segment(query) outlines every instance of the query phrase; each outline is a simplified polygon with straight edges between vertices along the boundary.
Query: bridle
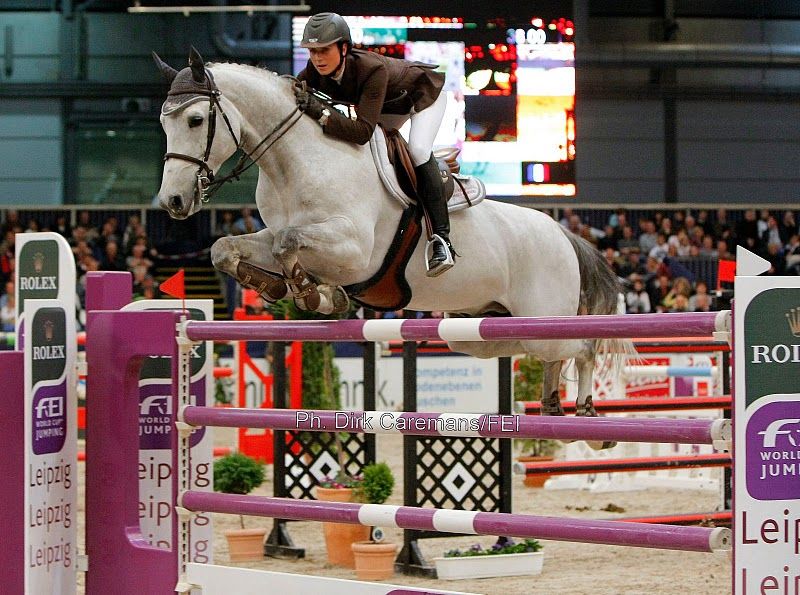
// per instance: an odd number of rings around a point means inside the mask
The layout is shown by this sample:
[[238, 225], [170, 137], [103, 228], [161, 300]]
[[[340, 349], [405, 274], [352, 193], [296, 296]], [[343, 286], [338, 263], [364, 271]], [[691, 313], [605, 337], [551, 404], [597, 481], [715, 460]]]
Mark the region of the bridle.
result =
[[[238, 180], [243, 173], [253, 165], [302, 118], [302, 113], [297, 106], [272, 129], [250, 152], [244, 150], [241, 139], [237, 139], [227, 115], [224, 110], [220, 101], [221, 93], [216, 85], [210, 72], [206, 70], [206, 79], [207, 89], [199, 88], [193, 89], [192, 94], [209, 97], [208, 125], [205, 152], [202, 159], [186, 154], [169, 152], [164, 155], [164, 162], [171, 158], [182, 160], [198, 165], [194, 200], [203, 203], [207, 203], [215, 192], [226, 182]], [[233, 169], [227, 175], [217, 178], [207, 162], [210, 154], [216, 131], [216, 115], [217, 109], [222, 117], [229, 132], [236, 144], [237, 150], [242, 153]], [[259, 150], [258, 156], [252, 156]], [[249, 158], [250, 163], [244, 165]]]

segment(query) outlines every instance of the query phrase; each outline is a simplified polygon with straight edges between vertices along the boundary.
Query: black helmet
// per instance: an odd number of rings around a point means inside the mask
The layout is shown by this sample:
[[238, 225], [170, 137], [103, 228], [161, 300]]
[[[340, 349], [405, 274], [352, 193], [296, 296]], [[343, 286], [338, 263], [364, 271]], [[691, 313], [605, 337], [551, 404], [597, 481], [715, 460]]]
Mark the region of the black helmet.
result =
[[306, 48], [313, 48], [324, 47], [337, 42], [345, 42], [352, 46], [352, 40], [349, 28], [343, 17], [335, 13], [326, 12], [314, 15], [310, 17], [305, 27], [301, 43], [301, 47]]

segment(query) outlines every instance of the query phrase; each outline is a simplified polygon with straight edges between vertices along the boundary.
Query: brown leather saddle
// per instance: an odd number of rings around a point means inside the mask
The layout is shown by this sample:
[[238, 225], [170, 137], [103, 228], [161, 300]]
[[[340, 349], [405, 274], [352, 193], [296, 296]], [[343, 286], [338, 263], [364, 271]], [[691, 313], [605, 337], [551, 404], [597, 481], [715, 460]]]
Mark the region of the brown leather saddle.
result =
[[[364, 306], [379, 311], [391, 311], [404, 308], [412, 298], [411, 290], [405, 276], [406, 267], [419, 241], [422, 231], [423, 211], [416, 202], [405, 209], [389, 249], [379, 270], [369, 279], [360, 283], [343, 287], [350, 298]], [[397, 130], [386, 131], [381, 127], [385, 135], [389, 160], [393, 165], [401, 188], [408, 196], [417, 199], [417, 179], [407, 143]], [[456, 159], [458, 152], [454, 150], [438, 161], [446, 196], [452, 196], [455, 183], [462, 184], [454, 175], [459, 172], [459, 165]], [[425, 218], [429, 231], [431, 225]]]

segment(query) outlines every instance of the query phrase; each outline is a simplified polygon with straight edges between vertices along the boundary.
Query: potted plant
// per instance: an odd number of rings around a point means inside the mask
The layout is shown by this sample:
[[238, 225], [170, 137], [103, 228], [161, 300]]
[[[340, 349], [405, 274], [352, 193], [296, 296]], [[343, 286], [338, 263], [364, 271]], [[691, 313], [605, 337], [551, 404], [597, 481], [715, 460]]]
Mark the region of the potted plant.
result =
[[[232, 453], [214, 461], [214, 489], [218, 492], [234, 494], [247, 494], [263, 483], [265, 476], [263, 465], [254, 459], [241, 453]], [[244, 518], [240, 515], [241, 529], [224, 532], [229, 544], [230, 561], [240, 561], [261, 560], [263, 556], [263, 544], [267, 528], [255, 529], [245, 529]]]
[[[383, 542], [383, 530], [373, 527], [369, 532], [369, 540], [353, 542], [351, 546], [354, 557], [357, 579], [362, 580], [384, 580], [390, 578], [394, 573], [394, 565], [397, 552], [397, 544]], [[356, 488], [357, 499], [362, 502], [373, 504], [382, 504], [390, 497], [394, 487], [395, 481], [391, 470], [385, 462], [371, 464], [365, 467], [362, 480]]]
[[438, 578], [448, 580], [528, 575], [541, 574], [543, 565], [542, 545], [536, 539], [526, 539], [519, 544], [510, 539], [501, 537], [490, 549], [483, 549], [479, 543], [465, 550], [456, 549], [447, 551], [443, 557], [434, 558]]
[[[542, 397], [543, 375], [543, 365], [540, 361], [530, 356], [525, 356], [516, 361], [514, 375], [514, 390], [515, 400], [524, 401], [540, 401]], [[548, 439], [518, 439], [514, 441], [516, 448], [523, 452], [517, 459], [520, 463], [552, 461], [556, 452], [560, 446], [559, 441]], [[531, 487], [542, 487], [550, 475], [546, 474], [525, 476], [524, 485]]]

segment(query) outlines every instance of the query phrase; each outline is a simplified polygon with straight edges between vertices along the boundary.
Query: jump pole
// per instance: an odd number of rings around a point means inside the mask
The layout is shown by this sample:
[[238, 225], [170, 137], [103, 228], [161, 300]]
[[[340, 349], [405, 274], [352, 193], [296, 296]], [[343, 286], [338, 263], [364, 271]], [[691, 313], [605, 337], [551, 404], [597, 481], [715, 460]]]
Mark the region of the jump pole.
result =
[[652, 471], [662, 471], [675, 469], [694, 468], [721, 467], [731, 465], [731, 457], [724, 453], [715, 453], [707, 455], [697, 455], [666, 457], [644, 457], [588, 460], [558, 461], [551, 461], [520, 463], [514, 463], [513, 472], [519, 475], [526, 475], [557, 474], [562, 475], [575, 474], [621, 472]]
[[[731, 410], [731, 396], [720, 396], [718, 397], [669, 397], [610, 399], [594, 400], [594, 406], [599, 413], [628, 413], [637, 412], [650, 413], [657, 411], [699, 410], [716, 409]], [[541, 414], [541, 401], [517, 401], [515, 404], [516, 412], [520, 414], [535, 415]], [[574, 402], [561, 401], [565, 413], [572, 414], [576, 413], [576, 406]]]
[[211, 408], [188, 405], [182, 408], [178, 419], [192, 426], [243, 427], [289, 430], [361, 432], [375, 434], [401, 434], [405, 435], [574, 440], [587, 440], [661, 443], [712, 444], [723, 449], [731, 437], [731, 425], [728, 419], [649, 419], [645, 421], [636, 418], [535, 416], [476, 414], [403, 413], [384, 411], [338, 412], [323, 410], [280, 410]]
[[179, 500], [181, 506], [190, 511], [242, 514], [296, 520], [330, 522], [476, 535], [503, 535], [512, 537], [546, 539], [587, 543], [702, 552], [713, 552], [729, 550], [731, 542], [731, 531], [725, 528], [687, 527], [556, 517], [368, 504], [326, 502], [190, 491], [183, 493]]
[[730, 333], [730, 311], [723, 312], [625, 315], [593, 315], [566, 317], [462, 318], [438, 319], [303, 321], [284, 321], [260, 322], [237, 321], [213, 322], [188, 321], [183, 325], [182, 335], [192, 341], [210, 340], [309, 341], [327, 341], [350, 342], [402, 340], [407, 341], [501, 341], [506, 340], [629, 339], [657, 333], [665, 337], [676, 336], [707, 336], [714, 333]]

